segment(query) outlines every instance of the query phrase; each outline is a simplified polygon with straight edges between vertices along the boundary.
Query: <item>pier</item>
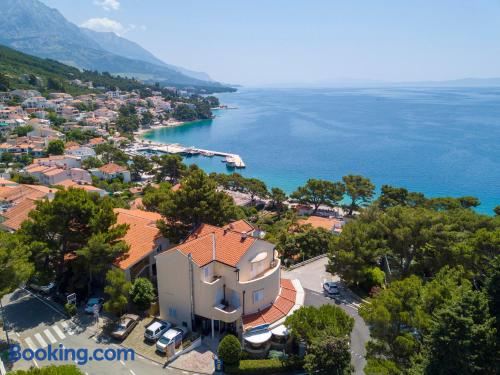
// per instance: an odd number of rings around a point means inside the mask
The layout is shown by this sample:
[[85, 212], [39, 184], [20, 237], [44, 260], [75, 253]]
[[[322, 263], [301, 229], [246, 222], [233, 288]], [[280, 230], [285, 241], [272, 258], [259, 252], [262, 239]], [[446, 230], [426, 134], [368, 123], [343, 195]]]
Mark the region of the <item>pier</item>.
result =
[[124, 151], [131, 156], [138, 155], [142, 155], [142, 153], [147, 152], [186, 155], [200, 155], [208, 157], [219, 156], [224, 158], [223, 162], [227, 163], [228, 166], [241, 169], [246, 167], [246, 166], [243, 160], [239, 155], [230, 153], [209, 150], [197, 148], [193, 146], [189, 147], [183, 146], [179, 144], [165, 144], [153, 142], [139, 142]]

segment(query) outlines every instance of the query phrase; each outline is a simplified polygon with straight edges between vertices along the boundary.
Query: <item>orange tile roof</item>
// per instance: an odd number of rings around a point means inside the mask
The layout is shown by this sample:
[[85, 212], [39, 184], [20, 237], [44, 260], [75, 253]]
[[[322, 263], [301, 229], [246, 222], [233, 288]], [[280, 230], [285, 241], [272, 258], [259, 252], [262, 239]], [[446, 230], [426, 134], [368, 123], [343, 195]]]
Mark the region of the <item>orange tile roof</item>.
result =
[[22, 200], [22, 201], [5, 212], [3, 215], [6, 219], [2, 224], [6, 228], [16, 231], [16, 230], [20, 229], [22, 223], [28, 218], [29, 214], [32, 210], [36, 208], [36, 200], [31, 198], [27, 198]]
[[121, 166], [113, 163], [110, 163], [98, 168], [104, 173], [110, 174], [115, 173], [122, 172], [127, 170], [127, 168]]
[[17, 185], [12, 187], [8, 186], [0, 186], [0, 201], [15, 202], [25, 198], [29, 198], [38, 199], [46, 195], [48, 193], [38, 190], [34, 186], [30, 185]]
[[[250, 236], [243, 238], [241, 234], [234, 231], [206, 224], [202, 224], [197, 230], [192, 233], [184, 243], [174, 248], [182, 252], [187, 255], [191, 252], [193, 261], [201, 267], [215, 260], [233, 267], [235, 267], [242, 257], [256, 240], [256, 239]], [[214, 252], [214, 243], [215, 245], [215, 255]]]
[[283, 318], [289, 314], [296, 301], [297, 292], [290, 279], [281, 279], [281, 284], [280, 292], [273, 304], [260, 311], [259, 312], [243, 316], [243, 321], [244, 331], [254, 327], [265, 324], [271, 324]]
[[237, 221], [236, 221], [229, 224], [223, 228], [227, 229], [240, 233], [248, 233], [254, 230], [255, 229], [251, 224], [246, 221], [242, 219]]
[[66, 149], [69, 149], [73, 147], [80, 147], [80, 146], [77, 142], [71, 141], [70, 141], [66, 143], [65, 146]]
[[102, 137], [98, 137], [90, 139], [88, 143], [91, 145], [95, 145], [106, 142]]
[[143, 201], [141, 197], [137, 197], [130, 205], [130, 207], [133, 209], [140, 209], [144, 207]]
[[338, 219], [334, 218], [328, 218], [316, 216], [311, 216], [306, 219], [299, 220], [297, 224], [304, 225], [308, 225], [308, 224], [315, 228], [322, 228], [328, 231], [331, 231], [337, 225], [341, 226], [342, 222]]
[[156, 246], [155, 241], [161, 234], [156, 225], [156, 221], [162, 218], [160, 214], [156, 213], [134, 209], [131, 210], [119, 208], [113, 209], [117, 216], [117, 224], [128, 224], [129, 228], [123, 239], [129, 246], [129, 250], [125, 257], [118, 259], [115, 263], [117, 266], [124, 270], [132, 266], [154, 250]]

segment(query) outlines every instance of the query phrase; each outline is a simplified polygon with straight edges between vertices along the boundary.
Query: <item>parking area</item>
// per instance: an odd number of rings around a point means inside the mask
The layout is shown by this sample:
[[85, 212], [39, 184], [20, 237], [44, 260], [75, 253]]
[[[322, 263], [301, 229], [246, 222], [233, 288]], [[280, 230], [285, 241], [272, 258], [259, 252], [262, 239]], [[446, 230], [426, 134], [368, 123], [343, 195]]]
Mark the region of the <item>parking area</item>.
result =
[[146, 327], [150, 325], [155, 319], [149, 318], [145, 318], [147, 319], [140, 320], [136, 327], [132, 330], [125, 340], [121, 341], [121, 346], [133, 349], [140, 355], [158, 363], [164, 364], [167, 360], [167, 357], [156, 352], [156, 347], [155, 342], [149, 342], [144, 339], [144, 334]]
[[[112, 326], [112, 322], [105, 318], [101, 318], [98, 324], [91, 314], [83, 314], [82, 308], [79, 309], [79, 314], [71, 319], [60, 311], [60, 307], [42, 295], [32, 293], [23, 289], [19, 289], [12, 293], [2, 298], [3, 310], [8, 335], [11, 342], [20, 344], [22, 349], [29, 349], [34, 350], [62, 345], [63, 348], [88, 350], [90, 354], [95, 350], [100, 349], [104, 350], [112, 348], [119, 349], [118, 342], [111, 340], [108, 334], [108, 328]], [[126, 375], [159, 375], [167, 373], [176, 375], [196, 373], [187, 370], [163, 366], [164, 362], [160, 363], [137, 354], [133, 360], [105, 361], [91, 361], [81, 364], [68, 360], [53, 362], [46, 360], [21, 360], [7, 366], [9, 370], [26, 370], [32, 367], [42, 367], [52, 364], [62, 364], [75, 363], [85, 375], [107, 375], [111, 374]], [[142, 337], [145, 329], [137, 327], [136, 334]], [[0, 341], [6, 340], [5, 332], [0, 328]]]

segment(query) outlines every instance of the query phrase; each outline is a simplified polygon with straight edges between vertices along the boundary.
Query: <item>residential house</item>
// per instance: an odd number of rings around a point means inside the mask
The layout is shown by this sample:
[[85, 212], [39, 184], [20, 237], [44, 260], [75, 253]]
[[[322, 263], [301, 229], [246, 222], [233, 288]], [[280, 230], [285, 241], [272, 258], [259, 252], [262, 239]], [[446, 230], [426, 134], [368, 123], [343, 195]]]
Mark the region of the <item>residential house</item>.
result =
[[125, 272], [127, 280], [132, 281], [138, 277], [146, 277], [154, 281], [157, 275], [156, 262], [155, 256], [165, 250], [170, 246], [169, 240], [162, 236], [160, 231], [156, 226], [157, 221], [163, 218], [157, 213], [145, 211], [137, 209], [127, 209], [117, 208], [113, 210], [117, 215], [117, 224], [126, 224], [130, 227], [123, 239], [129, 246], [128, 253], [116, 260], [115, 265]]
[[87, 145], [88, 146], [93, 148], [98, 145], [103, 144], [108, 142], [103, 138], [101, 137], [98, 137], [90, 139]]
[[23, 221], [27, 219], [31, 211], [36, 208], [36, 202], [44, 198], [53, 199], [55, 193], [54, 189], [43, 186], [35, 185], [29, 185], [15, 184], [14, 185], [10, 184], [0, 186], [0, 230], [12, 232], [17, 231], [20, 227]]
[[303, 303], [303, 292], [299, 281], [285, 280], [281, 278], [281, 264], [274, 245], [261, 239], [259, 233], [246, 221], [241, 220], [224, 227], [219, 227], [203, 224], [187, 238], [185, 242], [156, 256], [160, 313], [161, 318], [190, 329], [194, 328], [213, 333], [227, 330], [240, 333], [262, 326], [268, 328], [281, 323], [287, 315]]
[[70, 188], [74, 188], [84, 190], [88, 192], [89, 193], [93, 193], [98, 194], [101, 198], [109, 195], [110, 194], [106, 191], [102, 189], [96, 187], [92, 185], [86, 184], [79, 181], [76, 181], [69, 179], [57, 183], [58, 186], [62, 186], [66, 189]]
[[90, 157], [95, 157], [96, 155], [95, 150], [90, 147], [86, 146], [82, 146], [78, 144], [74, 145], [69, 145], [71, 146], [66, 145], [65, 152], [66, 155], [70, 155], [72, 156], [79, 157], [82, 161]]
[[109, 163], [99, 168], [95, 168], [90, 170], [91, 174], [101, 179], [110, 180], [116, 178], [122, 178], [124, 183], [131, 182], [131, 176], [130, 172], [127, 168], [113, 163]]
[[92, 182], [91, 176], [89, 172], [80, 168], [63, 168], [56, 166], [47, 166], [34, 163], [24, 169], [24, 173], [25, 173], [37, 179], [42, 185], [57, 185], [66, 180], [71, 180], [83, 184], [91, 184]]
[[315, 228], [321, 228], [325, 230], [334, 234], [340, 234], [345, 224], [345, 220], [341, 218], [329, 217], [310, 216], [306, 219], [297, 220], [299, 225], [310, 225]]

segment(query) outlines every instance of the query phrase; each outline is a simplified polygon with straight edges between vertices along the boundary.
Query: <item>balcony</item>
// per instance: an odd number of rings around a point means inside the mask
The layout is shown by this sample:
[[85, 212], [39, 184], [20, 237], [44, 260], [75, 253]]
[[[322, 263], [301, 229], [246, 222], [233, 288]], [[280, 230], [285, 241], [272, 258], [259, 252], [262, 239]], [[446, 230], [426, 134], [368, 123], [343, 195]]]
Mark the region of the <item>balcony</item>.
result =
[[244, 281], [239, 281], [240, 286], [244, 287], [249, 286], [253, 286], [253, 285], [265, 280], [269, 278], [269, 279], [275, 277], [279, 280], [279, 278], [281, 263], [280, 258], [273, 260], [270, 265], [270, 268], [248, 280]]
[[212, 286], [220, 284], [220, 283], [223, 278], [222, 276], [214, 275], [209, 279], [207, 280], [204, 279], [202, 280], [204, 284], [206, 284]]
[[222, 302], [218, 304], [213, 307], [214, 313], [214, 319], [223, 321], [227, 323], [231, 323], [235, 321], [241, 317], [242, 313], [242, 309], [241, 305], [237, 306], [233, 306], [226, 301], [222, 301]]

